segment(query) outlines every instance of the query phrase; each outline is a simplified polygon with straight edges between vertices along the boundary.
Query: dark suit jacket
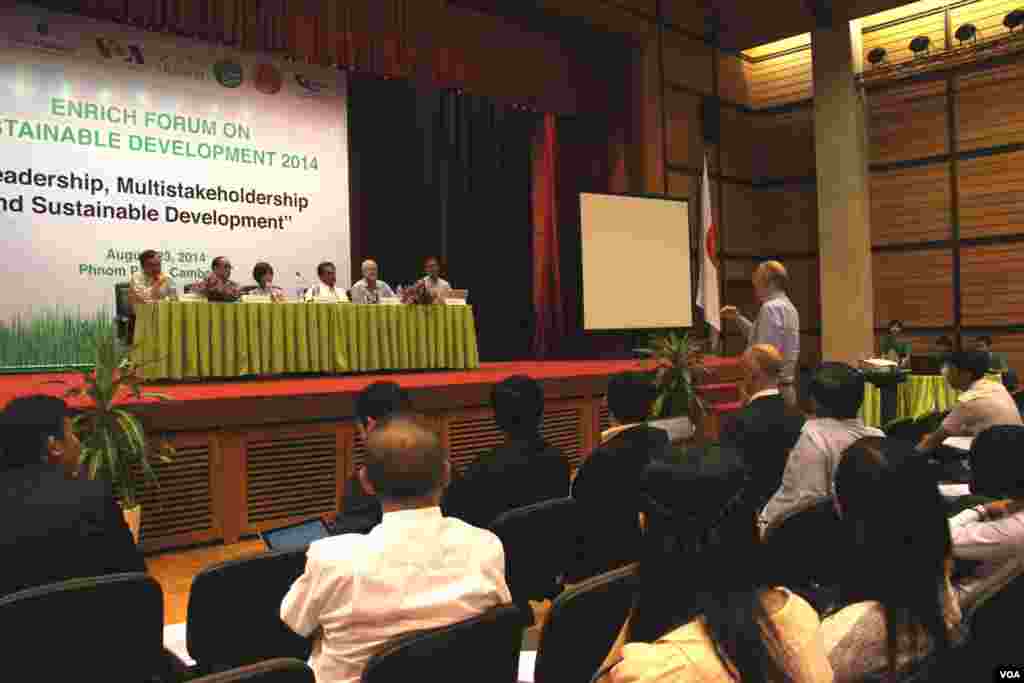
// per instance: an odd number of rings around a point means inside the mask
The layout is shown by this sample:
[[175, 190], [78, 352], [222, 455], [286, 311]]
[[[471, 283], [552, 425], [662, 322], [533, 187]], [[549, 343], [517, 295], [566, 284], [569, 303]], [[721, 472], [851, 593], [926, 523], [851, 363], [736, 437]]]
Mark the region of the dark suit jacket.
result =
[[638, 560], [641, 534], [638, 518], [641, 507], [639, 486], [643, 470], [651, 461], [665, 458], [670, 446], [668, 432], [646, 425], [639, 425], [619, 433], [595, 449], [579, 469], [572, 487], [572, 495], [580, 505], [581, 524], [577, 567], [571, 574], [573, 579], [580, 579]]
[[784, 469], [790, 452], [798, 439], [805, 421], [803, 417], [788, 412], [783, 399], [780, 395], [757, 398], [737, 412], [727, 421], [720, 434], [720, 444], [737, 448], [742, 455], [751, 473], [753, 490], [759, 503], [765, 503], [780, 486]]
[[146, 568], [108, 483], [104, 481], [68, 480], [60, 468], [49, 465], [32, 465], [24, 467], [0, 470], [0, 519], [4, 520], [0, 533], [0, 554], [4, 558], [0, 581], [0, 595], [32, 587], [77, 578], [124, 572], [145, 572]]
[[509, 510], [556, 498], [565, 498], [569, 492], [569, 464], [561, 450], [548, 444], [539, 436], [532, 439], [513, 439], [474, 461], [461, 476], [455, 477], [446, 492], [442, 504], [442, 509], [446, 515], [458, 518], [479, 528], [488, 528], [499, 515]]

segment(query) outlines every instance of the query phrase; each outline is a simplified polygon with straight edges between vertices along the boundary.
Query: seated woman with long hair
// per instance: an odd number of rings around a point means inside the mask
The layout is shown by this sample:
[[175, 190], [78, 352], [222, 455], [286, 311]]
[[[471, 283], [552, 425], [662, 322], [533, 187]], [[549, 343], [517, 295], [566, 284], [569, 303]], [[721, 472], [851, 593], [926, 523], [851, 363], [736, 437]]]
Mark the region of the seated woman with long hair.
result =
[[[820, 638], [818, 614], [805, 600], [784, 588], [772, 588], [768, 573], [771, 567], [760, 545], [754, 505], [745, 489], [749, 486], [738, 458], [726, 464], [724, 449], [721, 471], [696, 473], [678, 465], [651, 465], [644, 479], [651, 514], [640, 571], [640, 587], [637, 601], [627, 626], [628, 641], [607, 679], [614, 683], [725, 682], [762, 683], [829, 683], [834, 679]], [[660, 496], [650, 484], [662, 480]]]
[[853, 564], [844, 575], [843, 594], [848, 606], [823, 621], [822, 634], [837, 683], [862, 680], [865, 676], [882, 676], [884, 680], [894, 680], [932, 653], [949, 649], [958, 638], [961, 613], [951, 585], [952, 545], [943, 502], [930, 469], [916, 457], [895, 453], [896, 445], [879, 438], [865, 438], [846, 449], [837, 468], [835, 480], [836, 506], [854, 542]]

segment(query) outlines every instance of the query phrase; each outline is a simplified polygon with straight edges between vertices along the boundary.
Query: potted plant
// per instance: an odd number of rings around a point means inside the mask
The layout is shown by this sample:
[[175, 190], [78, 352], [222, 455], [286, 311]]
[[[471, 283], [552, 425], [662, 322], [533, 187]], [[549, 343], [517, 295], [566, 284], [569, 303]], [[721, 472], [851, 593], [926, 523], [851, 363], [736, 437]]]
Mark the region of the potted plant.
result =
[[652, 411], [652, 425], [661, 427], [668, 431], [673, 442], [681, 441], [692, 436], [695, 430], [691, 408], [703, 413], [705, 407], [694, 387], [695, 378], [707, 374], [703, 361], [702, 342], [693, 338], [688, 333], [669, 332], [652, 335], [648, 342], [648, 346], [635, 351], [649, 358], [653, 365], [657, 395]]
[[69, 388], [64, 394], [69, 397], [85, 397], [91, 402], [71, 420], [73, 431], [80, 443], [79, 473], [85, 472], [90, 479], [101, 477], [108, 479], [121, 506], [127, 523], [137, 544], [141, 522], [140, 495], [146, 483], [156, 484], [156, 475], [151, 463], [151, 458], [170, 463], [175, 450], [164, 438], [151, 443], [140, 420], [126, 405], [129, 399], [151, 398], [165, 401], [168, 396], [143, 391], [138, 368], [131, 360], [132, 348], [125, 345], [116, 337], [112, 328], [97, 330], [94, 336], [95, 365], [93, 369], [82, 371], [83, 384]]

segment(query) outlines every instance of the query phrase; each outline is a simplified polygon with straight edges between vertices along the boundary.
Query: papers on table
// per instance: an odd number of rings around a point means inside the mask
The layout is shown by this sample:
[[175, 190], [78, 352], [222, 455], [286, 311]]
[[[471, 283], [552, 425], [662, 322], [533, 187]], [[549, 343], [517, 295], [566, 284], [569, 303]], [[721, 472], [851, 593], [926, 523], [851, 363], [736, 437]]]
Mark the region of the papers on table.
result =
[[954, 449], [967, 452], [971, 450], [974, 437], [958, 436], [947, 437], [943, 442], [943, 445]]
[[949, 498], [954, 499], [963, 496], [970, 495], [970, 489], [969, 484], [939, 484], [938, 486], [940, 494], [945, 498]]
[[898, 363], [887, 359], [879, 358], [871, 358], [860, 361], [862, 364], [870, 369], [881, 369], [894, 368], [898, 366]]

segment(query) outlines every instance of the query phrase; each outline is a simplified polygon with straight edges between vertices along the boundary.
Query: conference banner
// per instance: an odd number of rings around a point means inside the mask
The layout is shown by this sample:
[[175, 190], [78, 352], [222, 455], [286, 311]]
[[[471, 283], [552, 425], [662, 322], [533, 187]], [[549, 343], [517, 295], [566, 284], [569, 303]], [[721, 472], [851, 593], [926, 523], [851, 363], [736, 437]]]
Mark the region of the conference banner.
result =
[[140, 271], [138, 253], [155, 248], [178, 292], [209, 274], [215, 256], [226, 256], [234, 266], [232, 280], [252, 285], [252, 265], [263, 260], [274, 266], [275, 284], [290, 292], [297, 286], [297, 272], [307, 285], [315, 281], [315, 265], [322, 260], [333, 260], [344, 285], [349, 271], [349, 195], [345, 77], [340, 71], [277, 61], [261, 55], [24, 6], [0, 9], [0, 225], [4, 232], [4, 268], [0, 270], [0, 369], [58, 366], [86, 362], [93, 330], [113, 321], [115, 286]]

